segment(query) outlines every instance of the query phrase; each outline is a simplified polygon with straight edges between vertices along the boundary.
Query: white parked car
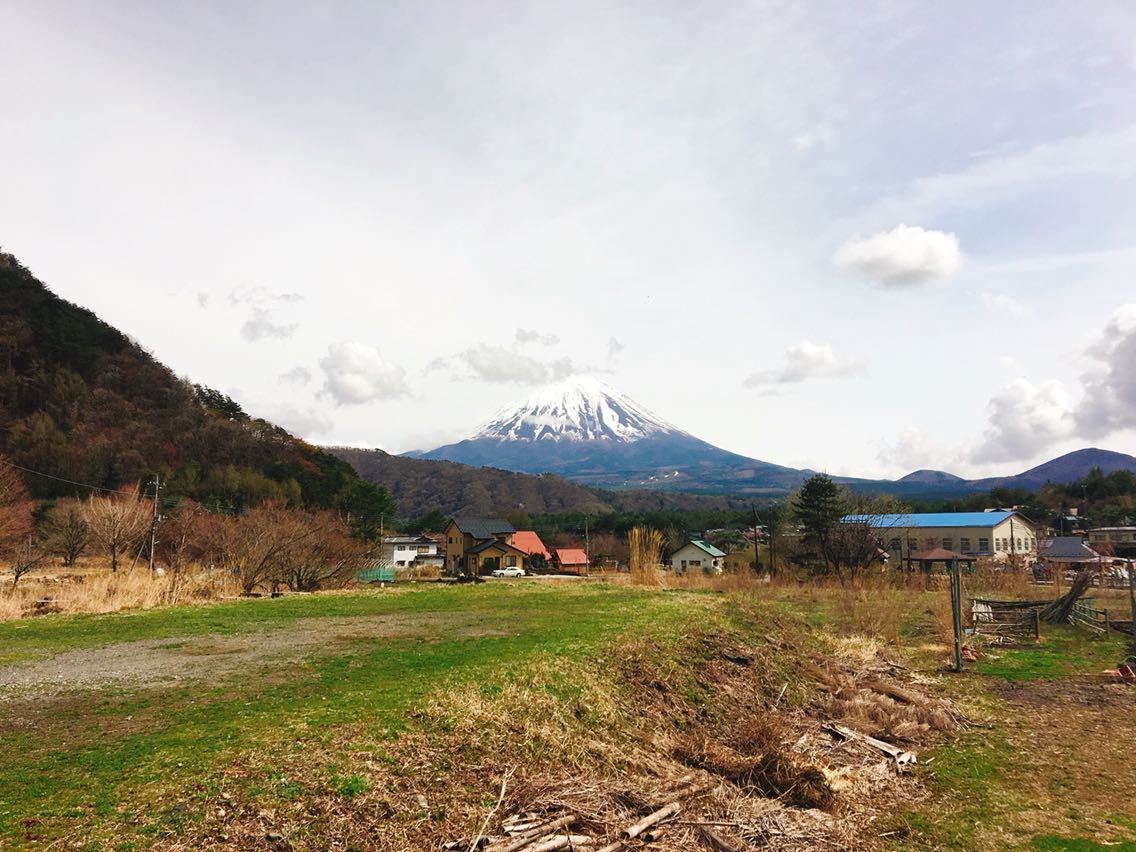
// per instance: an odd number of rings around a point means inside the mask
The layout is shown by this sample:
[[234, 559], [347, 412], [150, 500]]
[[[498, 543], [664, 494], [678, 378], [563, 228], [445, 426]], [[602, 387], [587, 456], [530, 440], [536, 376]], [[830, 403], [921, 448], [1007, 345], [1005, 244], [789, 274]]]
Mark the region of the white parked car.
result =
[[507, 567], [493, 570], [491, 573], [493, 577], [517, 577], [526, 576], [526, 573], [524, 569], [519, 567]]

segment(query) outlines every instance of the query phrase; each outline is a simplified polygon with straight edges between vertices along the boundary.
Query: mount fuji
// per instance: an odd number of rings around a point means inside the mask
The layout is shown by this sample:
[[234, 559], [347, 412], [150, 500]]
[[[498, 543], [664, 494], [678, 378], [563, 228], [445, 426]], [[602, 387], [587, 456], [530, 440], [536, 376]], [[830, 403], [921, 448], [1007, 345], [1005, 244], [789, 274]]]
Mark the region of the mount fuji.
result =
[[425, 452], [408, 454], [420, 458], [452, 461], [530, 473], [552, 472], [581, 483], [608, 488], [648, 487], [682, 491], [723, 490], [751, 493], [778, 493], [797, 486], [810, 473], [761, 461], [725, 451], [676, 427], [595, 377], [577, 377], [543, 388], [516, 407], [504, 410], [468, 439]]

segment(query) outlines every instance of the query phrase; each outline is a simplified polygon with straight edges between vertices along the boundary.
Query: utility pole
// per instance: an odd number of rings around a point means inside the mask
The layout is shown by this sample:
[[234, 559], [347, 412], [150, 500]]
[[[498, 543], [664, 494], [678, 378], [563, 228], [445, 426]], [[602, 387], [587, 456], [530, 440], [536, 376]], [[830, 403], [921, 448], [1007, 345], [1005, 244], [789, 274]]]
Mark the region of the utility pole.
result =
[[589, 516], [585, 515], [585, 546], [586, 564], [585, 569], [586, 575], [590, 575], [590, 541], [588, 517]]
[[[753, 533], [754, 553], [755, 556], [753, 569], [756, 574], [758, 571], [760, 562], [759, 558], [758, 543], [758, 518], [755, 505], [751, 503]], [[769, 546], [770, 558], [770, 576], [772, 579], [773, 573], [773, 569], [772, 565], [773, 555], [772, 543], [771, 541]]]
[[159, 518], [159, 504], [160, 478], [158, 474], [155, 474], [154, 481], [154, 492], [152, 517], [150, 535], [149, 562], [149, 569], [153, 574], [155, 567], [156, 531]]

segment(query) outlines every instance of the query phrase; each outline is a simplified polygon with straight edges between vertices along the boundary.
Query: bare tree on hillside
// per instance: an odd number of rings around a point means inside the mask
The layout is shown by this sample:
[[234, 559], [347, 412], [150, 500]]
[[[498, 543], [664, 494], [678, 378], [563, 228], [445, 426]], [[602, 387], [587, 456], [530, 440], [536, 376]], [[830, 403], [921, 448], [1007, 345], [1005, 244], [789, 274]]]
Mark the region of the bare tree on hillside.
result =
[[151, 502], [137, 496], [117, 493], [105, 495], [92, 495], [83, 506], [82, 516], [89, 528], [92, 538], [106, 550], [110, 557], [112, 571], [117, 571], [119, 556], [141, 541], [149, 529], [152, 516]]
[[83, 516], [81, 507], [75, 500], [65, 500], [57, 503], [49, 513], [43, 527], [45, 548], [51, 553], [61, 557], [64, 566], [69, 567], [74, 565], [77, 559], [88, 546], [91, 536], [90, 529]]
[[32, 530], [32, 503], [20, 472], [11, 466], [7, 457], [0, 455], [0, 545], [12, 546], [23, 540]]
[[41, 566], [49, 556], [32, 534], [28, 534], [22, 541], [11, 548], [9, 555], [13, 577], [12, 589], [15, 589], [19, 581], [23, 576]]

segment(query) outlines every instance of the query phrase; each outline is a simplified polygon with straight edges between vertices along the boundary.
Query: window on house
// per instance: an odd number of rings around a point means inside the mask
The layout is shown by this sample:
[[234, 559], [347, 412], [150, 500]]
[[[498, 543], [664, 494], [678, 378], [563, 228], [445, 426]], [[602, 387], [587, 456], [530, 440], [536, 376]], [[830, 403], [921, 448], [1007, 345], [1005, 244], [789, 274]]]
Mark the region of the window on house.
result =
[[701, 560], [690, 560], [689, 563], [690, 567], [701, 567]]
[[899, 538], [892, 538], [888, 544], [888, 548], [893, 551], [898, 552], [901, 546], [901, 542]]
[[990, 540], [987, 538], [978, 538], [978, 553], [990, 553]]
[[430, 547], [427, 545], [421, 545], [417, 547], [416, 552], [419, 554], [428, 554], [430, 551]]
[[909, 553], [918, 549], [917, 539], [909, 538], [907, 541], [907, 548]]
[[1018, 550], [1019, 551], [1023, 549], [1022, 542], [1022, 538], [1018, 537], [1017, 539], [1016, 537], [1016, 550]]
[[949, 537], [944, 537], [942, 540], [942, 547], [947, 550], [953, 550], [953, 539]]
[[966, 553], [971, 552], [971, 539], [968, 537], [961, 537], [959, 547], [962, 552]]
[[682, 570], [686, 570], [687, 566], [687, 560], [682, 560], [681, 563], [681, 568]]
[[505, 561], [506, 567], [515, 567], [517, 563], [516, 562], [516, 556], [506, 556]]

